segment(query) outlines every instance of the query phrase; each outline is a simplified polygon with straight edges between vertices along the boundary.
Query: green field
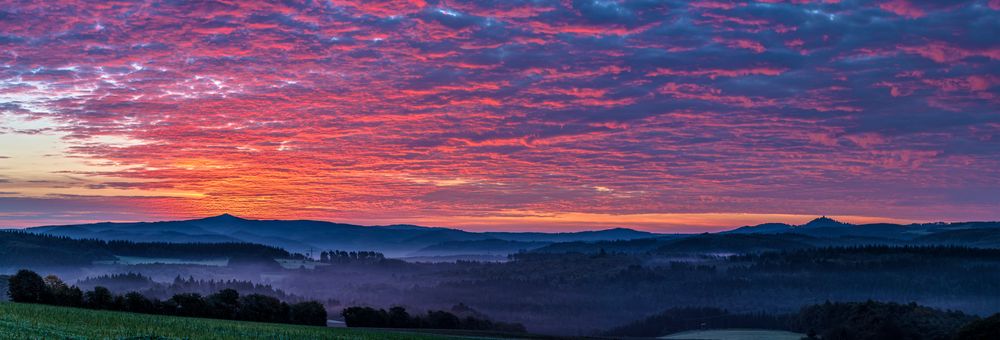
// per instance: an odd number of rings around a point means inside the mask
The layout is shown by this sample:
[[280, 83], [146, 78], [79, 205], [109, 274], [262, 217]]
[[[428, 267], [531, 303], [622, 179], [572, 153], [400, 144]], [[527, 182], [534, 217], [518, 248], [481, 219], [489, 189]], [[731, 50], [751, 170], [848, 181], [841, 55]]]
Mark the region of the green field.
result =
[[177, 317], [139, 314], [26, 304], [0, 302], [0, 338], [5, 339], [195, 339], [414, 339], [468, 339], [462, 337], [376, 330], [319, 327]]
[[667, 335], [659, 339], [694, 340], [798, 340], [806, 336], [804, 334], [794, 333], [785, 331], [769, 330], [741, 329], [722, 329], [718, 330], [689, 331]]

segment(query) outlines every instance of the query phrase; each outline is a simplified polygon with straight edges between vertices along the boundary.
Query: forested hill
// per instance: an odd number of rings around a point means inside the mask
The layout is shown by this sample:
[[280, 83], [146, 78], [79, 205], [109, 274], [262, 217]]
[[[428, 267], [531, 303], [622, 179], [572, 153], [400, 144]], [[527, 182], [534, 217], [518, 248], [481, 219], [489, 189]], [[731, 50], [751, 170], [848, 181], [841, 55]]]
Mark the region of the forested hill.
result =
[[308, 220], [252, 220], [224, 214], [217, 216], [193, 220], [128, 223], [103, 223], [27, 228], [30, 232], [84, 239], [127, 240], [139, 242], [160, 241], [183, 243], [214, 242], [246, 242], [270, 245], [296, 252], [306, 252], [310, 249], [335, 249], [353, 251], [376, 250], [391, 257], [399, 257], [413, 255], [424, 248], [450, 242], [482, 241], [486, 240], [509, 241], [513, 250], [536, 247], [536, 242], [552, 242], [622, 240], [660, 236], [652, 233], [620, 228], [583, 232], [549, 233], [472, 232], [456, 229], [408, 225], [368, 226]]
[[286, 258], [292, 256], [288, 251], [275, 247], [246, 243], [180, 243], [113, 241], [86, 239], [75, 239], [17, 231], [0, 231], [0, 267], [21, 266], [80, 266], [91, 265], [95, 261], [115, 260], [116, 256], [128, 256], [187, 259], [236, 258]]
[[125, 240], [137, 242], [211, 243], [228, 242], [247, 242], [267, 245], [303, 253], [313, 249], [334, 249], [352, 251], [376, 250], [390, 257], [475, 255], [497, 255], [536, 250], [547, 252], [575, 251], [590, 252], [603, 248], [609, 251], [638, 252], [654, 251], [664, 253], [691, 252], [738, 253], [818, 247], [863, 245], [955, 245], [986, 248], [1000, 247], [1000, 222], [974, 222], [902, 224], [879, 223], [873, 224], [850, 224], [826, 217], [820, 217], [801, 225], [768, 223], [709, 234], [658, 234], [622, 228], [563, 233], [513, 232], [472, 232], [456, 229], [408, 225], [368, 226], [305, 220], [252, 220], [226, 214], [207, 218], [178, 221], [126, 223], [104, 223], [28, 228], [29, 232], [82, 239]]

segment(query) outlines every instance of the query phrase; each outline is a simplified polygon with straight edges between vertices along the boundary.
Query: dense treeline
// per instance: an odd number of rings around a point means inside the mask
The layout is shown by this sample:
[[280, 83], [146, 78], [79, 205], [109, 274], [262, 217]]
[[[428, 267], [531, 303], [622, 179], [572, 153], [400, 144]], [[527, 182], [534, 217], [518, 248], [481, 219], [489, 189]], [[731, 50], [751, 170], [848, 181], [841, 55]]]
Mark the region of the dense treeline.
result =
[[944, 311], [914, 304], [904, 304], [868, 301], [864, 302], [840, 303], [827, 303], [804, 307], [794, 316], [791, 326], [793, 330], [818, 335], [824, 340], [881, 339], [925, 339], [944, 340], [953, 338], [962, 326], [976, 320], [976, 317], [956, 311]]
[[89, 239], [75, 239], [17, 231], [0, 231], [0, 267], [71, 266], [88, 266], [97, 261], [110, 261], [116, 259], [115, 255], [122, 256], [173, 258], [186, 259], [228, 258], [235, 259], [268, 259], [296, 257], [281, 248], [249, 243], [175, 243], [116, 241], [108, 241]]
[[6, 230], [0, 232], [0, 267], [15, 266], [76, 266], [91, 265], [94, 261], [109, 260], [115, 259], [113, 255], [106, 247], [106, 242], [94, 240], [78, 240], [65, 237], [60, 237], [30, 233], [21, 231]]
[[69, 286], [53, 274], [43, 278], [33, 271], [21, 270], [8, 279], [8, 294], [12, 302], [35, 303], [104, 310], [111, 310], [140, 313], [250, 321], [326, 326], [327, 313], [322, 304], [312, 301], [289, 304], [269, 296], [258, 294], [241, 295], [237, 290], [225, 289], [207, 296], [196, 293], [187, 293], [177, 294], [167, 300], [151, 299], [138, 292], [131, 292], [123, 295], [115, 294], [105, 287], [98, 286], [86, 292], [75, 286]]
[[107, 249], [116, 255], [143, 257], [163, 257], [189, 259], [224, 258], [222, 257], [255, 259], [260, 258], [264, 259], [289, 258], [296, 256], [281, 248], [251, 243], [176, 243], [154, 242], [138, 242], [115, 240], [113, 241], [106, 241]]
[[918, 305], [914, 303], [906, 304], [867, 301], [863, 302], [829, 302], [803, 307], [798, 313], [773, 315], [761, 314], [732, 314], [719, 308], [673, 308], [648, 318], [610, 330], [604, 335], [617, 336], [656, 337], [689, 330], [719, 328], [743, 328], [788, 330], [806, 334], [810, 338], [821, 338], [826, 340], [907, 339], [916, 340], [979, 339], [994, 339], [989, 335], [1000, 335], [1000, 315], [980, 320], [974, 316], [955, 311], [945, 311]]
[[351, 251], [332, 250], [328, 251], [324, 251], [320, 253], [320, 262], [325, 263], [377, 263], [385, 260], [384, 254], [373, 251]]
[[115, 292], [126, 291], [140, 291], [153, 286], [157, 283], [149, 277], [138, 273], [128, 272], [126, 273], [107, 274], [93, 277], [87, 277], [77, 281], [77, 285], [85, 289], [100, 286], [105, 287]]
[[[126, 292], [135, 291], [149, 297], [166, 299], [177, 294], [186, 293], [195, 293], [206, 295], [226, 289], [232, 289], [245, 294], [258, 294], [275, 297], [284, 302], [299, 302], [309, 300], [300, 296], [287, 293], [268, 284], [255, 283], [251, 281], [231, 279], [227, 280], [212, 280], [196, 279], [192, 277], [184, 278], [177, 276], [171, 281], [165, 283], [157, 282], [147, 276], [137, 273], [129, 272], [127, 273], [107, 274], [99, 276], [85, 278], [77, 281], [77, 285], [85, 289], [101, 286], [109, 289], [114, 292]], [[323, 301], [328, 305], [338, 305], [338, 301]]]
[[411, 315], [403, 307], [395, 306], [386, 311], [385, 309], [376, 309], [369, 307], [353, 307], [345, 308], [341, 313], [348, 327], [408, 328], [449, 329], [480, 330], [487, 330], [509, 332], [526, 332], [525, 327], [519, 324], [495, 322], [483, 317], [471, 316], [460, 317], [450, 312], [439, 310], [429, 311], [424, 315]]

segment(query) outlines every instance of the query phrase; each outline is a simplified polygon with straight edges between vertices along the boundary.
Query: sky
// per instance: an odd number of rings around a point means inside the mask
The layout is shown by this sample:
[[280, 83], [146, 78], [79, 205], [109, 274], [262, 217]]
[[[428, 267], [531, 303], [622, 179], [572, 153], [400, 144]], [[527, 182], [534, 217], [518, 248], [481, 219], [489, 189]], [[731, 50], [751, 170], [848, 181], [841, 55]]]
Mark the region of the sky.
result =
[[801, 223], [822, 214], [853, 222], [1000, 220], [1000, 0], [958, 1], [661, 1], [645, 0], [351, 1], [99, 1], [0, 1], [0, 228], [105, 221], [145, 221], [195, 218], [226, 213], [260, 219], [315, 219], [364, 224], [406, 223], [483, 230], [559, 231], [621, 227], [667, 232], [697, 232], [765, 222]]

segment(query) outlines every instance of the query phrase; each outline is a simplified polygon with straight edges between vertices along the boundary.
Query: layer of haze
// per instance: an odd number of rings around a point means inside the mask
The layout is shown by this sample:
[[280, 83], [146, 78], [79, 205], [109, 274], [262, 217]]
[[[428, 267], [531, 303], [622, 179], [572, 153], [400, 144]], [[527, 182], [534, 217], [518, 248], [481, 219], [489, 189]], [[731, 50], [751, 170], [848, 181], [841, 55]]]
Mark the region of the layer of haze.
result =
[[764, 1], [758, 2], [682, 1], [333, 1], [273, 3], [224, 1], [109, 3], [6, 1], [0, 7], [0, 227], [113, 220], [122, 221], [195, 218], [227, 212], [250, 218], [329, 220], [369, 224], [413, 223], [481, 230], [573, 230], [620, 226], [659, 231], [696, 231], [763, 222], [801, 223], [820, 213], [855, 221], [1000, 220], [1000, 1]]

